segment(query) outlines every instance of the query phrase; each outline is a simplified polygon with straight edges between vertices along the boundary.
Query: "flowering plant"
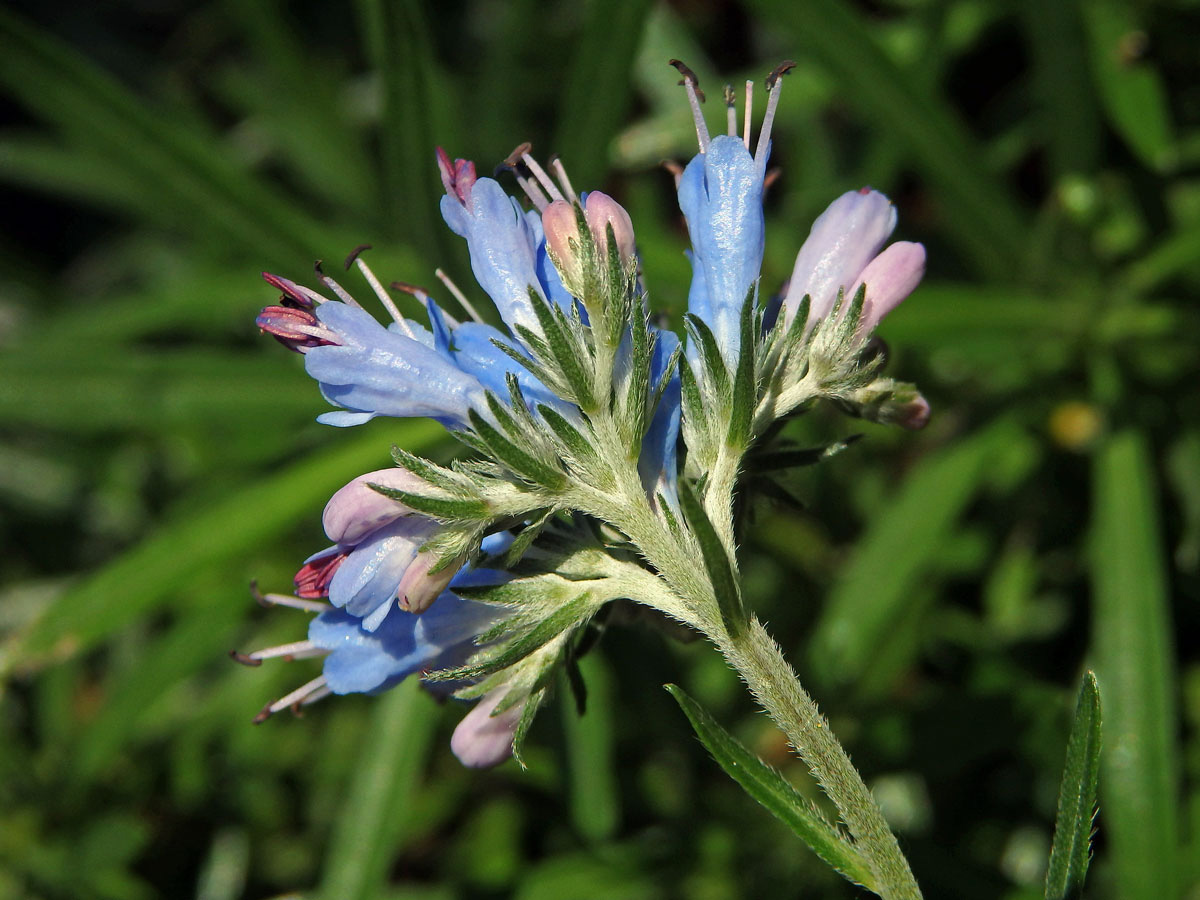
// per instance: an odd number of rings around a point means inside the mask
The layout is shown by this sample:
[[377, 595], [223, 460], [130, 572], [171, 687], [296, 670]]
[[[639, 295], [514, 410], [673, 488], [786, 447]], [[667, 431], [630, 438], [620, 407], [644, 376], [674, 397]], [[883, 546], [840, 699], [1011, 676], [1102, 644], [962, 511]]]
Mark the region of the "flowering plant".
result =
[[332, 298], [276, 275], [264, 275], [282, 297], [258, 316], [258, 326], [298, 353], [334, 410], [319, 421], [346, 428], [379, 416], [432, 417], [475, 453], [444, 467], [395, 448], [396, 467], [357, 476], [331, 498], [322, 519], [331, 546], [306, 560], [295, 579], [295, 595], [263, 594], [263, 601], [315, 612], [306, 640], [235, 657], [255, 666], [268, 657], [324, 657], [322, 674], [264, 708], [258, 719], [335, 694], [384, 691], [413, 673], [458, 699], [479, 701], [454, 732], [452, 751], [468, 766], [489, 766], [520, 754], [524, 736], [560, 672], [573, 666], [586, 627], [610, 601], [631, 600], [704, 634], [736, 669], [829, 794], [845, 826], [834, 825], [741, 748], [678, 689], [672, 689], [705, 743], [754, 796], [786, 820], [830, 865], [884, 897], [920, 896], [909, 868], [870, 794], [771, 637], [743, 602], [736, 551], [739, 477], [768, 448], [787, 465], [812, 457], [776, 446], [780, 423], [825, 399], [854, 415], [913, 428], [924, 425], [930, 409], [916, 389], [881, 375], [883, 358], [870, 339], [879, 321], [918, 285], [926, 260], [920, 244], [889, 241], [897, 216], [886, 196], [867, 188], [840, 196], [817, 220], [797, 256], [789, 285], [772, 298], [759, 291], [771, 127], [788, 62], [768, 76], [766, 113], [756, 142], [751, 139], [752, 83], [748, 83], [740, 135], [733, 91], [726, 88], [727, 133], [711, 136], [701, 113], [702, 94], [691, 70], [676, 60], [694, 117], [699, 152], [676, 176], [679, 201], [690, 234], [692, 271], [685, 340], [652, 322], [640, 273], [633, 224], [623, 208], [603, 192], [576, 193], [561, 163], [543, 169], [523, 144], [506, 163], [532, 208], [527, 209], [469, 162], [438, 151], [443, 219], [467, 243], [473, 273], [506, 328], [486, 324], [462, 290], [442, 279], [467, 316], [462, 322], [443, 310], [423, 288], [392, 283], [424, 304], [428, 324], [407, 319], [356, 250], [345, 266], [356, 265], [393, 321], [384, 326], [318, 266], [318, 276]]

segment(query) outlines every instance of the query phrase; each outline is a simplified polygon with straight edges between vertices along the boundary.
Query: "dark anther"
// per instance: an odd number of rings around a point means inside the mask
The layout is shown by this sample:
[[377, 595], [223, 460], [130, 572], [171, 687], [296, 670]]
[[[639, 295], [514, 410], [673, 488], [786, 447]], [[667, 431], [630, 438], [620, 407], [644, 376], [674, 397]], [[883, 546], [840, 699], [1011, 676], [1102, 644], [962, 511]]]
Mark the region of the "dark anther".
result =
[[253, 598], [259, 605], [265, 608], [271, 608], [272, 604], [266, 600], [259, 588], [256, 580], [252, 580], [250, 584], [250, 591]]
[[253, 718], [252, 723], [256, 725], [263, 723], [273, 715], [273, 712], [268, 704]]
[[314, 269], [315, 273], [319, 276], [324, 276], [323, 267], [323, 260], [318, 259], [314, 263]]
[[724, 100], [727, 107], [733, 107], [736, 103], [736, 95], [731, 85], [727, 83], [724, 87], [723, 92]]
[[793, 60], [785, 60], [769, 73], [766, 80], [766, 86], [769, 91], [774, 88], [777, 81], [797, 65]]
[[522, 157], [530, 151], [532, 146], [530, 142], [523, 142], [510, 153], [503, 162], [504, 165], [514, 168], [520, 165], [522, 161]]
[[297, 701], [290, 705], [290, 710], [295, 718], [302, 718], [303, 716], [302, 706], [300, 701]]
[[700, 102], [705, 102], [705, 96], [699, 85], [698, 79], [694, 72], [684, 63], [677, 59], [671, 59], [668, 64], [675, 67], [684, 79], [679, 82], [682, 85], [690, 82], [694, 88]]
[[766, 172], [763, 183], [763, 190], [765, 191], [773, 185], [781, 176], [783, 171], [781, 167], [774, 167]]
[[348, 271], [353, 263], [364, 251], [372, 249], [372, 245], [368, 244], [361, 244], [352, 251], [346, 258], [344, 264], [344, 269]]
[[665, 159], [661, 161], [660, 165], [674, 176], [678, 177], [682, 175], [684, 168], [677, 160]]
[[396, 291], [415, 296], [420, 295], [429, 296], [429, 291], [419, 286], [404, 282], [398, 281], [394, 281], [389, 284], [389, 288]]
[[229, 651], [230, 658], [243, 665], [251, 667], [257, 667], [262, 665], [262, 660], [253, 658], [237, 651]]

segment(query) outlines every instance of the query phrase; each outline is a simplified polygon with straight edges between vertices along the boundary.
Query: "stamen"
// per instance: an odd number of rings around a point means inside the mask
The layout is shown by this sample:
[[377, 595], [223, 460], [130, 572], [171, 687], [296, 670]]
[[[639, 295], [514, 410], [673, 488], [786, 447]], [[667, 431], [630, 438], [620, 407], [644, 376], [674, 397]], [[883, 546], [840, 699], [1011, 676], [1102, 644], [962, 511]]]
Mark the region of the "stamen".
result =
[[494, 176], [498, 176], [500, 172], [505, 171], [511, 172], [526, 195], [539, 211], [544, 211], [550, 202], [538, 184], [529, 177], [529, 170], [522, 158], [522, 154], [526, 153], [531, 146], [527, 141], [516, 148], [495, 170]]
[[252, 581], [250, 587], [251, 593], [256, 602], [265, 607], [281, 606], [309, 612], [321, 613], [333, 608], [331, 604], [320, 601], [300, 598], [289, 595], [274, 593], [264, 594], [260, 592], [256, 581]]
[[782, 86], [782, 76], [797, 65], [792, 61], [786, 60], [774, 69], [767, 77], [766, 83], [769, 93], [767, 108], [755, 152], [754, 157], [760, 172], [765, 171], [767, 148], [769, 144], [772, 125]]
[[266, 659], [282, 657], [289, 661], [328, 654], [327, 650], [317, 647], [310, 640], [306, 640], [262, 649], [248, 654], [238, 654], [234, 658], [243, 657], [251, 661], [251, 665]]
[[302, 715], [301, 709], [311, 705], [327, 697], [332, 693], [332, 690], [327, 684], [309, 694], [306, 698], [298, 703], [292, 704], [292, 713], [298, 717]]
[[746, 149], [750, 150], [752, 124], [752, 111], [753, 89], [754, 83], [752, 79], [745, 82], [745, 101], [743, 131], [743, 142]]
[[470, 302], [465, 295], [441, 268], [435, 269], [435, 274], [443, 283], [464, 310], [475, 322], [483, 324], [484, 320]]
[[413, 332], [403, 316], [372, 271], [361, 258], [355, 257], [353, 260], [360, 270], [385, 308], [392, 317], [401, 327], [406, 336], [415, 339]]
[[314, 264], [314, 270], [320, 280], [343, 302], [351, 306], [362, 308], [360, 304], [343, 288], [332, 278], [326, 275], [323, 270], [321, 260], [317, 260]]
[[676, 68], [683, 77], [681, 83], [686, 87], [696, 130], [700, 153], [706, 153], [710, 140], [709, 133], [700, 109], [700, 104], [705, 97], [698, 85], [698, 80], [693, 71], [680, 60], [672, 59], [668, 63]]
[[665, 169], [672, 174], [674, 180], [675, 188], [678, 189], [684, 169], [676, 160], [663, 160], [660, 164]]
[[538, 162], [527, 151], [522, 154], [522, 160], [547, 193], [552, 200], [565, 200], [564, 196]]
[[781, 167], [774, 167], [767, 171], [764, 177], [763, 186], [764, 193], [781, 177], [783, 171]]
[[564, 166], [558, 156], [555, 155], [550, 158], [548, 165], [557, 178], [565, 193], [572, 203], [578, 203], [578, 197], [570, 181]]
[[305, 701], [326, 688], [326, 678], [321, 675], [263, 708], [253, 719], [253, 724], [260, 724], [276, 713], [295, 704], [304, 705]]
[[723, 93], [726, 105], [727, 121], [727, 135], [737, 137], [736, 107], [736, 98], [731, 85], [725, 84]]

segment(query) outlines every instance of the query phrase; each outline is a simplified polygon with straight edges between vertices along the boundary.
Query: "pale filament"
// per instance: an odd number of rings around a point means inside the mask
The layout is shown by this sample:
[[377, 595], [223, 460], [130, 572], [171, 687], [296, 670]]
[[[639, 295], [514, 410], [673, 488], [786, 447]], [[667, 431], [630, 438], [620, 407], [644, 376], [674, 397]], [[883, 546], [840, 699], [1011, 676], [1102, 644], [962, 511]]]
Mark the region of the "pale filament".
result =
[[526, 164], [531, 172], [552, 200], [564, 200], [563, 195], [545, 171], [529, 152], [523, 152], [521, 156], [522, 161]]
[[468, 315], [477, 323], [483, 323], [484, 321], [467, 297], [440, 267], [434, 271], [436, 276], [445, 285], [448, 290]]
[[359, 269], [370, 285], [372, 289], [392, 318], [398, 323], [405, 334], [410, 338], [415, 337], [409, 325], [368, 265], [360, 257], [356, 257], [355, 262]]
[[550, 160], [549, 165], [567, 197], [574, 203], [578, 203], [578, 197], [571, 183], [564, 166], [559, 158], [556, 156]]
[[745, 84], [745, 100], [743, 130], [743, 142], [746, 149], [749, 150], [751, 142], [752, 118], [753, 80], [747, 80]]

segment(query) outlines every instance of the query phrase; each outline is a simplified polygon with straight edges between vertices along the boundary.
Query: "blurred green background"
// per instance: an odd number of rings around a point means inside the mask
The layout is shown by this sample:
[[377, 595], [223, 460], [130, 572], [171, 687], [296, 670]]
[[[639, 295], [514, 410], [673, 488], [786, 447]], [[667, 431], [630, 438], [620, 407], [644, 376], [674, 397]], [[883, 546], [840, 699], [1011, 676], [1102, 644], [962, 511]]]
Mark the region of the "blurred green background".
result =
[[303, 614], [257, 608], [246, 584], [286, 590], [299, 560], [323, 545], [318, 514], [331, 491], [360, 472], [386, 465], [391, 443], [441, 458], [453, 449], [430, 424], [381, 421], [342, 432], [312, 422], [325, 407], [298, 360], [253, 328], [253, 315], [276, 296], [258, 277], [264, 268], [308, 282], [313, 259], [339, 260], [361, 242], [380, 277], [429, 284], [439, 264], [469, 284], [464, 248], [438, 221], [435, 144], [490, 171], [521, 140], [564, 157], [577, 187], [605, 187], [632, 211], [653, 305], [678, 319], [686, 298], [685, 234], [661, 160], [693, 153], [690, 119], [668, 57], [684, 58], [699, 74], [717, 128], [721, 80], [761, 79], [780, 59], [795, 58], [776, 121], [764, 288], [780, 285], [813, 217], [840, 192], [871, 183], [898, 203], [901, 238], [925, 242], [931, 259], [926, 283], [883, 327], [894, 375], [922, 386], [936, 411], [926, 432], [901, 434], [819, 410], [789, 430], [804, 444], [864, 433], [849, 451], [794, 478], [802, 507], [760, 504], [742, 543], [749, 595], [824, 708], [892, 820], [928, 897], [1039, 897], [1071, 709], [1082, 668], [1097, 669], [1105, 707], [1101, 808], [1089, 896], [1127, 900], [1200, 897], [1200, 669], [1197, 571], [1200, 564], [1200, 316], [1200, 3], [1102, 0], [833, 0], [510, 2], [67, 2], [18, 0], [0, 12], [0, 534], [0, 897], [229, 900], [290, 894], [319, 898], [857, 897], [712, 763], [661, 684], [676, 680], [806, 792], [807, 774], [708, 646], [616, 620], [583, 665], [590, 705], [581, 720], [562, 697], [541, 716], [526, 747], [530, 770], [463, 771], [445, 746], [461, 710], [438, 706], [409, 684], [380, 698], [344, 697], [251, 727], [262, 704], [317, 674], [313, 661], [241, 669], [225, 653], [303, 637]]

